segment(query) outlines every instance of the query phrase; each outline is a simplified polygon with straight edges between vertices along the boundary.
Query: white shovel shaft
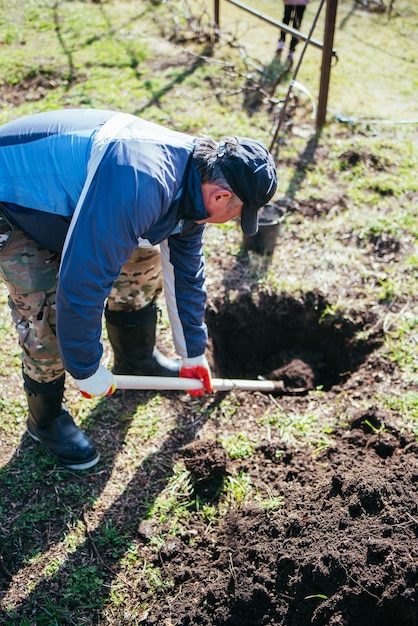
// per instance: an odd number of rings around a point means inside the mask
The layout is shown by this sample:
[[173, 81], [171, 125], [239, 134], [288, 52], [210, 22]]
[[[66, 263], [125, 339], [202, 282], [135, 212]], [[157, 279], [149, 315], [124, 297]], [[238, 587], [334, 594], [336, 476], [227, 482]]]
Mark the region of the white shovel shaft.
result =
[[[173, 377], [143, 376], [122, 375], [115, 375], [116, 384], [118, 389], [143, 390], [199, 390], [204, 389], [202, 382], [196, 379]], [[226, 379], [213, 378], [212, 381], [214, 391], [229, 391], [235, 389], [239, 390], [272, 392], [277, 390], [277, 382], [260, 380]]]

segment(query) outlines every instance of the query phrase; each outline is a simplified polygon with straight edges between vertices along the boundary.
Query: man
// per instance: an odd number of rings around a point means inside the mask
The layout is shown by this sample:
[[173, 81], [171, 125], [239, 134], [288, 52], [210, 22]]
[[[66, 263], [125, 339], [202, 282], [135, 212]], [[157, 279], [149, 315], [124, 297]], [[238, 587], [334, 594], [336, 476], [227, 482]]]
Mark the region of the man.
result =
[[[76, 471], [94, 466], [100, 457], [94, 445], [63, 406], [65, 372], [69, 372], [85, 397], [102, 397], [115, 391], [114, 373], [192, 377], [202, 381], [206, 392], [212, 391], [211, 374], [205, 355], [207, 332], [204, 319], [206, 301], [202, 239], [205, 223], [222, 223], [240, 216], [243, 231], [252, 236], [257, 230], [257, 211], [273, 197], [278, 183], [273, 159], [262, 143], [243, 137], [228, 137], [218, 143], [209, 137], [193, 138], [124, 113], [81, 109], [46, 112], [26, 117], [0, 127], [0, 274], [9, 290], [9, 303], [22, 350], [22, 373], [28, 404], [28, 432], [61, 464]], [[167, 359], [155, 348], [156, 299], [162, 288], [162, 276], [175, 348], [181, 360]], [[102, 352], [101, 336], [103, 311], [110, 343], [115, 354], [112, 373], [100, 363]]]

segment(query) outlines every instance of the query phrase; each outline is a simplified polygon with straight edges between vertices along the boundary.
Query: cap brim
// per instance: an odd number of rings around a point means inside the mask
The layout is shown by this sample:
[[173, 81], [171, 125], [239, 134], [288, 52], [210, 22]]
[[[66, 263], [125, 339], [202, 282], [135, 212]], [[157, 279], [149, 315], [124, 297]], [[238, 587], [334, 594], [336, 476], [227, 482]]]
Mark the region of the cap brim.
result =
[[242, 230], [246, 235], [251, 236], [255, 235], [258, 231], [258, 208], [252, 207], [245, 203], [242, 208], [241, 219], [241, 226]]

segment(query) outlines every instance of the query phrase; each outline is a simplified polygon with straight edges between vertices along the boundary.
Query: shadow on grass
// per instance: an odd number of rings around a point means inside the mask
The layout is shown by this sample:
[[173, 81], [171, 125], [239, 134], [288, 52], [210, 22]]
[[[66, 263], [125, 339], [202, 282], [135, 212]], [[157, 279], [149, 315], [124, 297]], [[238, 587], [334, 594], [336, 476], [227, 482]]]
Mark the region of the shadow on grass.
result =
[[[88, 38], [78, 46], [74, 47], [73, 42], [67, 40], [61, 26], [64, 20], [60, 12], [60, 2], [55, 3], [53, 10], [53, 16], [56, 35], [68, 64], [68, 80], [67, 91], [77, 82], [77, 70], [74, 61], [74, 54], [80, 50], [86, 49], [100, 41], [110, 38], [115, 40], [119, 44], [123, 44], [127, 54], [127, 60], [125, 66], [133, 69], [140, 68], [141, 56], [121, 34], [127, 26], [142, 19], [150, 11], [149, 7], [138, 14], [120, 27], [114, 27], [102, 1], [92, 0], [97, 4], [106, 24], [106, 28], [94, 36]], [[135, 115], [140, 115], [148, 108], [159, 103], [161, 99], [169, 93], [175, 86], [180, 84], [196, 71], [204, 62], [204, 56], [212, 56], [213, 44], [208, 42], [200, 56], [189, 58], [194, 59], [177, 76], [154, 94], [148, 102], [139, 109], [131, 113]], [[95, 66], [100, 66], [101, 62], [95, 61]], [[119, 66], [115, 62], [115, 67]]]
[[[138, 528], [172, 475], [174, 463], [181, 448], [192, 441], [200, 429], [218, 407], [222, 394], [217, 394], [208, 400], [186, 399], [168, 391], [176, 416], [175, 426], [165, 437], [157, 451], [147, 454], [114, 500], [109, 493], [114, 489], [116, 461], [126, 442], [126, 436], [131, 423], [130, 418], [140, 406], [144, 408], [153, 397], [152, 393], [125, 392], [118, 397], [104, 399], [95, 408], [87, 420], [93, 427], [85, 429], [98, 446], [102, 454], [101, 462], [91, 471], [74, 472], [58, 467], [43, 453], [42, 448], [25, 434], [17, 451], [8, 464], [0, 470], [0, 532], [1, 536], [0, 585], [0, 624], [31, 624], [35, 615], [37, 625], [93, 623], [91, 615], [98, 615], [109, 602], [109, 588], [118, 576], [119, 564], [138, 535]], [[69, 530], [76, 531], [78, 538], [68, 539]]]
[[276, 106], [276, 90], [280, 83], [288, 81], [291, 76], [291, 65], [286, 59], [282, 60], [278, 54], [273, 56], [272, 60], [261, 69], [253, 72], [249, 72], [244, 89], [243, 108], [250, 117], [258, 112], [262, 106], [266, 106], [271, 109]]

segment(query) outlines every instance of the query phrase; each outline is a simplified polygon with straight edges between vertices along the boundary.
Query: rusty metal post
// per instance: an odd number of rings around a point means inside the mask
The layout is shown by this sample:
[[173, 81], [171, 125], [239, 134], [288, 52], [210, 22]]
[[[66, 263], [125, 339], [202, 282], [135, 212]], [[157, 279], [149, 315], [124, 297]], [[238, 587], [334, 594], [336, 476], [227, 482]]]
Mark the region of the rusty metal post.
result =
[[214, 0], [214, 19], [215, 31], [219, 33], [220, 21], [220, 0]]
[[329, 87], [331, 64], [333, 53], [333, 43], [336, 17], [338, 0], [327, 0], [327, 4], [325, 20], [325, 26], [323, 47], [321, 71], [316, 125], [316, 129], [319, 130], [324, 126], [326, 119], [326, 112]]

